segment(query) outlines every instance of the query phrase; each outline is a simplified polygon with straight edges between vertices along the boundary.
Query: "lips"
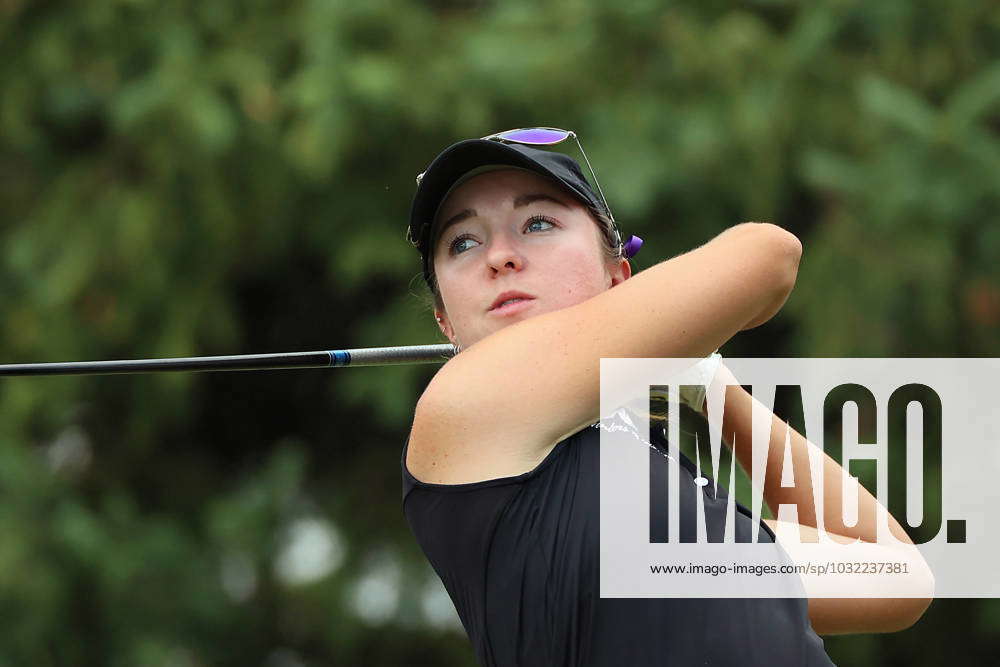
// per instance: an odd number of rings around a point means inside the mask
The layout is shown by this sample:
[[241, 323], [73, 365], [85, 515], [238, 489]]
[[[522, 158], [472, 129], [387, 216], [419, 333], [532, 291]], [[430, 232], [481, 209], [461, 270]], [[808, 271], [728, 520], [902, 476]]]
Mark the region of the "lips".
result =
[[516, 299], [525, 300], [531, 300], [535, 297], [525, 293], [517, 291], [507, 291], [500, 294], [491, 305], [489, 309], [491, 311], [501, 307], [505, 302]]

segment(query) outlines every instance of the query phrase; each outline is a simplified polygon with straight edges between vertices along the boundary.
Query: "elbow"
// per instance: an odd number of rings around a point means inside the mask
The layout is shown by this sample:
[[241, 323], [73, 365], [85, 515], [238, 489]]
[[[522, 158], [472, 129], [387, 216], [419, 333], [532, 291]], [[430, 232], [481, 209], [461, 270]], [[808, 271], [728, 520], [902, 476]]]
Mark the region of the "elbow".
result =
[[913, 575], [909, 587], [914, 597], [906, 599], [901, 619], [904, 624], [899, 630], [904, 630], [913, 626], [924, 614], [930, 606], [934, 598], [936, 590], [936, 581], [930, 566], [912, 543], [910, 549], [916, 553], [908, 559], [912, 562]]
[[776, 292], [780, 294], [782, 301], [786, 298], [794, 287], [797, 279], [798, 269], [802, 253], [802, 243], [795, 235], [779, 226], [771, 223], [758, 223], [764, 236], [770, 267], [773, 271], [773, 282]]
[[910, 628], [920, 620], [933, 601], [936, 588], [935, 578], [926, 561], [921, 558], [919, 563], [915, 566], [917, 578], [914, 592], [925, 597], [915, 597], [907, 599], [902, 618], [903, 625], [898, 630], [904, 630]]
[[919, 621], [930, 606], [934, 598], [936, 587], [935, 578], [928, 564], [912, 545], [911, 549], [914, 553], [908, 559], [912, 572], [905, 586], [913, 597], [899, 598], [892, 600], [890, 619], [888, 626], [882, 632], [896, 632], [909, 629]]
[[907, 587], [914, 597], [897, 599], [896, 627], [886, 631], [893, 632], [909, 629], [919, 621], [930, 606], [934, 598], [936, 587], [935, 577], [929, 565], [912, 544], [909, 549], [914, 553], [908, 558], [912, 572]]
[[905, 625], [902, 629], [907, 629], [911, 627], [919, 621], [930, 606], [934, 598], [916, 598], [912, 599], [913, 606], [910, 616]]
[[933, 598], [907, 598], [898, 600], [899, 604], [895, 614], [888, 621], [884, 627], [875, 629], [875, 632], [890, 633], [904, 631], [914, 626], [922, 617], [931, 604]]
[[811, 626], [817, 634], [825, 636], [857, 634], [883, 634], [904, 631], [914, 626], [920, 620], [934, 598], [865, 598], [817, 599], [809, 598], [809, 613]]
[[883, 626], [870, 629], [873, 632], [889, 633], [903, 631], [912, 627], [922, 618], [934, 599], [934, 581], [928, 569], [920, 579], [912, 585], [913, 592], [928, 597], [913, 597], [885, 600], [887, 607]]
[[743, 327], [744, 331], [765, 323], [777, 313], [787, 300], [796, 283], [800, 258], [802, 253], [802, 244], [795, 235], [780, 227], [771, 223], [747, 223], [756, 235], [759, 255], [756, 285], [763, 289], [759, 295], [761, 308], [757, 315]]

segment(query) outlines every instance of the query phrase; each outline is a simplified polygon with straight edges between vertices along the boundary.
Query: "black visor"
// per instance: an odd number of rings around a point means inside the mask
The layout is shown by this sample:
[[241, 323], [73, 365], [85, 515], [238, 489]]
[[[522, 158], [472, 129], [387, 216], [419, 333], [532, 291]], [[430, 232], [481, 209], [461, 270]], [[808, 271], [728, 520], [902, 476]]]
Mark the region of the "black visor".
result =
[[407, 238], [421, 252], [424, 279], [430, 286], [430, 264], [433, 249], [429, 247], [434, 218], [443, 200], [455, 183], [471, 170], [488, 165], [508, 165], [529, 170], [556, 181], [586, 205], [611, 216], [595, 193], [576, 162], [565, 154], [518, 144], [506, 144], [491, 140], [473, 139], [454, 144], [439, 154], [423, 174], [413, 199]]

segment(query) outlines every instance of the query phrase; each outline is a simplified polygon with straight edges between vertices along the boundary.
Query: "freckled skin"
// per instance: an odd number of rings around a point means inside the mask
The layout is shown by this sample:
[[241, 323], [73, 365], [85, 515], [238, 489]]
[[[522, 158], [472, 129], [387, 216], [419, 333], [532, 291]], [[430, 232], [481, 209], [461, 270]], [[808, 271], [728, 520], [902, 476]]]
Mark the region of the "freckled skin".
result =
[[[435, 311], [441, 329], [450, 340], [466, 348], [490, 334], [518, 321], [580, 303], [630, 277], [631, 271], [627, 260], [613, 261], [604, 256], [600, 228], [581, 203], [558, 185], [539, 175], [519, 170], [499, 170], [475, 176], [454, 190], [441, 207], [436, 224], [466, 209], [474, 209], [478, 215], [452, 226], [436, 241], [433, 260], [444, 309]], [[509, 289], [533, 295], [536, 299], [521, 312], [503, 318], [487, 312], [496, 297]], [[520, 195], [541, 193], [552, 196], [567, 206], [544, 200], [514, 209], [514, 198]], [[466, 234], [471, 240], [461, 241], [457, 252], [448, 248], [456, 238]], [[529, 223], [531, 217], [542, 215], [552, 223]]]

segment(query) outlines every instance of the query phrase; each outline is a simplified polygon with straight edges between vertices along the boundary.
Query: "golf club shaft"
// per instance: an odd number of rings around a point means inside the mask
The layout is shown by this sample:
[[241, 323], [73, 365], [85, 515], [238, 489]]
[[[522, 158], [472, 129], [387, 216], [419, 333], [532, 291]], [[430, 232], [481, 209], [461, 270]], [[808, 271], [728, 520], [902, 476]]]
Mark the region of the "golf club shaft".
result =
[[304, 352], [175, 358], [18, 364], [0, 365], [0, 376], [114, 374], [176, 371], [266, 370], [355, 366], [373, 366], [424, 363], [441, 363], [456, 354], [452, 344], [437, 344]]

